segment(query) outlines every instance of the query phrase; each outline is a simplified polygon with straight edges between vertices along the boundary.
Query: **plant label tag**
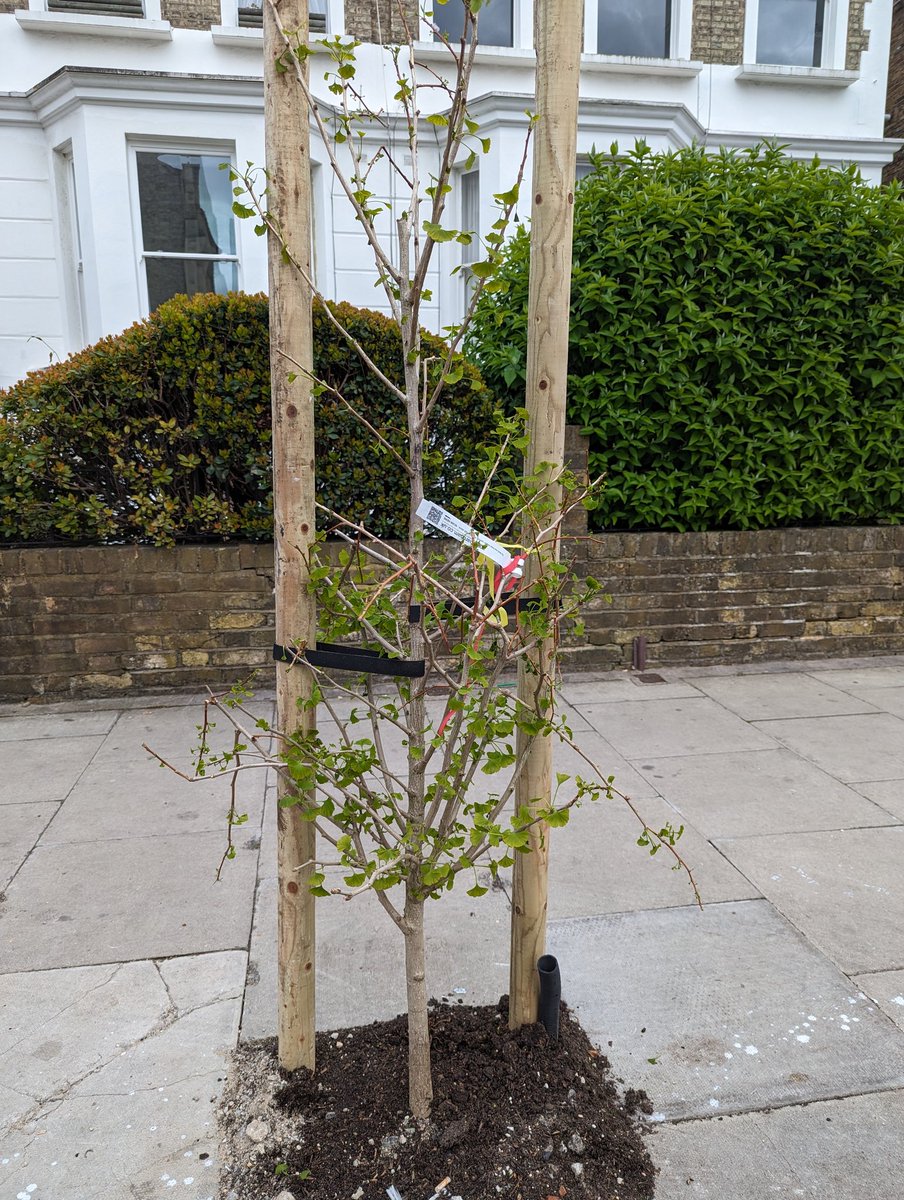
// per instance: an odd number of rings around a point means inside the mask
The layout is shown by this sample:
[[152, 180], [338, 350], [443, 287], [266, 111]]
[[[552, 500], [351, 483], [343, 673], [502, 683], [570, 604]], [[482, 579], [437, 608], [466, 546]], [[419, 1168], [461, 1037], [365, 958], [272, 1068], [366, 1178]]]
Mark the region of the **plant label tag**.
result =
[[513, 557], [511, 551], [499, 543], [476, 530], [437, 504], [424, 499], [415, 511], [426, 523], [460, 543], [473, 546], [483, 555], [501, 567], [509, 567]]

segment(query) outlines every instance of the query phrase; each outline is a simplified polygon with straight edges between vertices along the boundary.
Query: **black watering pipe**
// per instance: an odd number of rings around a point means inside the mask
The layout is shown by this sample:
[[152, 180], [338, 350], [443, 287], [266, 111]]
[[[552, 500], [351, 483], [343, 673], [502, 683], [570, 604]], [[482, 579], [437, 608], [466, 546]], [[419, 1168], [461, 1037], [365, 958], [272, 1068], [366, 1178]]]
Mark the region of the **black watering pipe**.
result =
[[558, 1041], [561, 992], [561, 980], [559, 966], [556, 958], [551, 955], [544, 955], [538, 960], [537, 967], [540, 985], [539, 1006], [539, 1020], [544, 1026], [552, 1042]]

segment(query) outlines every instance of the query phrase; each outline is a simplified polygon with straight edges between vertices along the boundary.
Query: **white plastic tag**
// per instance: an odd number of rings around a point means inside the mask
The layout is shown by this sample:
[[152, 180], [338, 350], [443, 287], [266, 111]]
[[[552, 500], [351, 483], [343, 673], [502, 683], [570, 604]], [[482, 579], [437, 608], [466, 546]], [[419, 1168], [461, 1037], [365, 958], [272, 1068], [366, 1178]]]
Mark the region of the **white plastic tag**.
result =
[[424, 498], [419, 505], [416, 512], [426, 523], [462, 544], [472, 545], [482, 554], [501, 567], [507, 567], [514, 556], [509, 549], [471, 527], [457, 517], [440, 506]]

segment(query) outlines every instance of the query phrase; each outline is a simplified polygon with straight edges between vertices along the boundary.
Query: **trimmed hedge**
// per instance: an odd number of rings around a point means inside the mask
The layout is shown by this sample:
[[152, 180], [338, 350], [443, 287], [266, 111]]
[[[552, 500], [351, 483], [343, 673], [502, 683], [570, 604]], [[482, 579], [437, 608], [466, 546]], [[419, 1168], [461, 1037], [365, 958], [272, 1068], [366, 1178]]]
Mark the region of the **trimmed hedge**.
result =
[[[641, 147], [632, 154], [600, 156], [576, 193], [569, 374], [569, 419], [591, 435], [591, 471], [607, 478], [592, 520], [596, 527], [688, 530], [903, 521], [904, 502], [904, 207], [898, 188], [878, 189], [865, 185], [854, 170], [836, 171], [794, 161], [772, 147], [713, 155], [697, 148], [658, 156]], [[482, 296], [469, 348], [487, 383], [513, 405], [523, 403], [529, 239], [523, 228], [508, 245], [499, 275], [502, 290]]]
[[[142, 322], [22, 381], [0, 396], [0, 541], [170, 542], [208, 537], [268, 540], [272, 535], [270, 392], [267, 301], [264, 295], [174, 297]], [[369, 526], [381, 536], [403, 536], [408, 528], [408, 488], [401, 467], [329, 392], [317, 399], [317, 474], [319, 499], [330, 508]], [[465, 364], [461, 379], [448, 387], [430, 427], [428, 492], [447, 505], [459, 491], [476, 494], [480, 485], [473, 449], [494, 430], [494, 402], [475, 369]], [[407, 444], [405, 413], [391, 393], [371, 376], [319, 306], [314, 311], [315, 373], [339, 390], [404, 454]], [[341, 303], [333, 309], [388, 377], [402, 384], [402, 354], [398, 329], [388, 317]], [[443, 345], [437, 337], [424, 334], [424, 355], [437, 355]]]

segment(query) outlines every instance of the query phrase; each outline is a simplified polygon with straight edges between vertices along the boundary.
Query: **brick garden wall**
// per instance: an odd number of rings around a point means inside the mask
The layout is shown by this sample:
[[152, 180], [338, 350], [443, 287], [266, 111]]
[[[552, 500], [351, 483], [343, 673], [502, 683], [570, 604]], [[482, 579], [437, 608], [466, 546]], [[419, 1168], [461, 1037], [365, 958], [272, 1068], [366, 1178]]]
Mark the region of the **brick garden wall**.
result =
[[[679, 534], [607, 534], [585, 544], [586, 570], [601, 579], [613, 600], [586, 613], [587, 643], [570, 647], [568, 657], [576, 667], [629, 666], [633, 638], [647, 637], [649, 665], [743, 663], [771, 659], [806, 659], [904, 652], [904, 527], [870, 528]], [[258, 667], [271, 682], [273, 571], [270, 545], [227, 545], [161, 549], [134, 547], [0, 550], [0, 699], [53, 698], [230, 684]]]
[[255, 666], [268, 666], [272, 649], [273, 551], [269, 544], [163, 548], [124, 546], [53, 549], [0, 550], [0, 699], [106, 694], [151, 688], [189, 688], [235, 682]]
[[650, 665], [729, 664], [785, 659], [797, 660], [904, 652], [904, 527], [771, 530], [738, 532], [607, 534], [590, 543], [588, 570], [604, 583], [613, 601], [586, 615], [589, 642], [609, 665], [631, 665], [631, 641], [640, 634], [647, 638]]

